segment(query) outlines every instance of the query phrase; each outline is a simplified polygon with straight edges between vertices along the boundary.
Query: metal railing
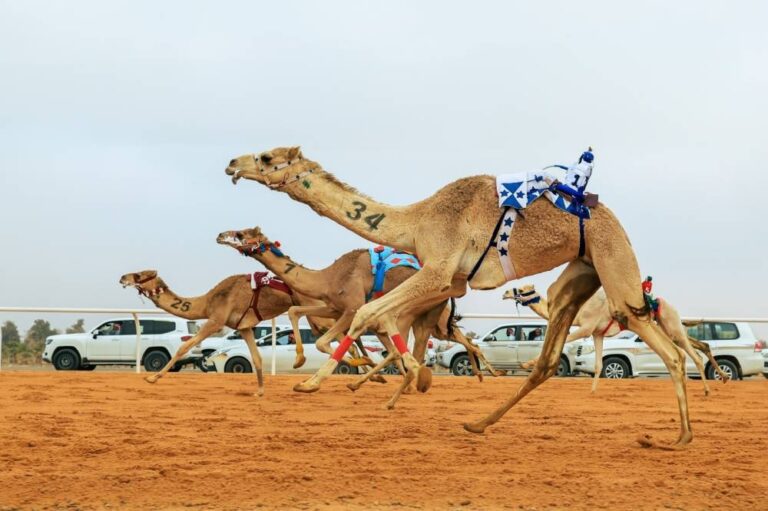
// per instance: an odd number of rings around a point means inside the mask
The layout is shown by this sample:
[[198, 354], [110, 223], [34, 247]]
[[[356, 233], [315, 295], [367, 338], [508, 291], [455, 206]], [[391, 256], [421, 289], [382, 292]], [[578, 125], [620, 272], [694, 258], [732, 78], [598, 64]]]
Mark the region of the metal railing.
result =
[[[29, 313], [37, 312], [48, 313], [73, 313], [96, 314], [118, 314], [131, 315], [134, 320], [136, 332], [136, 358], [135, 362], [137, 374], [141, 372], [141, 331], [139, 319], [139, 315], [172, 315], [167, 312], [159, 309], [79, 308], [33, 307], [0, 307], [0, 312]], [[500, 314], [468, 313], [462, 313], [460, 317], [468, 319], [522, 320], [540, 320], [540, 316], [534, 315]], [[768, 323], [768, 318], [708, 317], [694, 317], [688, 316], [680, 318], [687, 322], [723, 322]], [[272, 318], [271, 322], [272, 330], [272, 343], [271, 374], [276, 375], [276, 318]], [[0, 329], [0, 372], [2, 369], [2, 333]]]
[[[75, 308], [37, 307], [0, 307], [0, 312], [29, 313], [73, 313], [96, 314], [112, 314], [131, 315], [134, 321], [136, 333], [135, 362], [137, 374], [141, 372], [141, 337], [142, 333], [139, 319], [139, 315], [164, 315], [169, 316], [169, 313], [160, 309], [141, 309]], [[271, 374], [276, 375], [276, 359], [275, 355], [276, 335], [276, 322], [274, 318], [271, 320], [272, 326], [272, 347]], [[0, 328], [0, 371], [2, 371], [2, 331]]]

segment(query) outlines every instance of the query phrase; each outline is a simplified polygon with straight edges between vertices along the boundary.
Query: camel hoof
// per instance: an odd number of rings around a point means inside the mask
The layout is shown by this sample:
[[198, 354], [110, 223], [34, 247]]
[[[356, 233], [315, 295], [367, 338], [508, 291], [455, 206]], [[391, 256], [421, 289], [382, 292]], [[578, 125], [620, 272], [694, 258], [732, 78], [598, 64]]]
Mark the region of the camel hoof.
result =
[[297, 369], [301, 367], [305, 364], [306, 360], [305, 356], [302, 354], [297, 354], [296, 359], [293, 366], [294, 369]]
[[302, 383], [296, 384], [293, 388], [294, 392], [305, 393], [312, 393], [317, 391], [320, 389], [319, 385], [308, 383]]
[[393, 410], [395, 407], [395, 403], [391, 402], [388, 402], [386, 405], [386, 409], [389, 410]]
[[262, 397], [264, 394], [264, 389], [260, 389], [253, 395], [257, 397]]
[[479, 381], [480, 382], [482, 383], [483, 382], [483, 378], [484, 378], [482, 373], [478, 372], [477, 376]]
[[377, 375], [373, 375], [368, 379], [373, 382], [385, 384], [387, 381], [383, 376], [376, 374]]
[[473, 424], [471, 423], [465, 423], [463, 426], [466, 431], [477, 434], [481, 434], [485, 432], [485, 427], [480, 426], [478, 423]]
[[493, 374], [496, 377], [506, 376], [507, 375], [507, 371], [503, 370], [495, 370]]
[[350, 383], [346, 385], [348, 389], [354, 392], [359, 389], [360, 385], [358, 384], [352, 383]]
[[691, 440], [684, 438], [679, 439], [677, 443], [670, 445], [661, 444], [651, 437], [651, 435], [645, 434], [637, 438], [636, 441], [644, 448], [654, 448], [662, 450], [670, 451], [679, 450], [683, 448]]
[[153, 384], [157, 382], [157, 377], [153, 376], [147, 376], [143, 378], [148, 383]]
[[424, 366], [420, 366], [418, 371], [417, 380], [417, 390], [422, 393], [424, 393], [428, 391], [432, 384], [432, 372], [428, 367]]

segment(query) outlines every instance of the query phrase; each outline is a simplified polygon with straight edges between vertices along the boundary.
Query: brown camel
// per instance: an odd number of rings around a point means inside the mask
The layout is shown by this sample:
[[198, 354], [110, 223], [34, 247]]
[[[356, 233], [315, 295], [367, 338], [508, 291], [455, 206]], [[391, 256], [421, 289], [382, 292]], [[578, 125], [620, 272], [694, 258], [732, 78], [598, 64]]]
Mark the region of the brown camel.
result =
[[[602, 203], [591, 208], [591, 218], [584, 221], [582, 230], [578, 218], [543, 199], [532, 202], [518, 219], [508, 239], [509, 251], [491, 248], [490, 243], [505, 210], [499, 207], [495, 176], [482, 175], [463, 178], [448, 184], [426, 199], [407, 206], [390, 206], [376, 201], [341, 182], [315, 162], [304, 158], [298, 146], [236, 157], [225, 170], [235, 183], [242, 178], [256, 181], [308, 205], [318, 213], [373, 242], [417, 254], [424, 265], [422, 270], [385, 296], [360, 307], [347, 335], [354, 338], [370, 328], [384, 327], [400, 351], [409, 370], [419, 370], [419, 362], [408, 353], [394, 321], [417, 307], [437, 304], [449, 297], [464, 295], [467, 285], [475, 289], [494, 289], [508, 281], [543, 272], [567, 263], [566, 268], [548, 290], [550, 321], [540, 359], [520, 388], [502, 405], [485, 418], [464, 426], [469, 432], [480, 433], [493, 424], [526, 395], [556, 372], [563, 345], [577, 312], [602, 284], [605, 289], [612, 316], [642, 337], [667, 365], [674, 386], [680, 415], [680, 434], [673, 448], [683, 446], [692, 440], [684, 372], [684, 354], [652, 320], [643, 298], [638, 264], [626, 233], [613, 213]], [[646, 446], [661, 446], [647, 435], [639, 441]]]
[[[181, 297], [172, 292], [154, 270], [145, 270], [140, 272], [124, 274], [120, 279], [120, 284], [124, 287], [131, 286], [137, 289], [140, 295], [147, 297], [158, 307], [176, 316], [191, 320], [208, 319], [191, 339], [184, 342], [162, 370], [145, 377], [146, 382], [154, 383], [168, 372], [188, 351], [225, 326], [238, 330], [248, 347], [255, 368], [258, 384], [257, 396], [263, 395], [264, 389], [263, 384], [262, 361], [255, 340], [252, 329], [264, 319], [271, 319], [285, 313], [291, 306], [316, 304], [312, 299], [295, 292], [291, 294], [266, 286], [260, 289], [257, 303], [253, 303], [254, 293], [251, 287], [250, 275], [235, 275], [225, 278], [204, 295], [195, 297]], [[300, 335], [295, 337], [297, 348], [302, 344]]]
[[[302, 314], [335, 319], [337, 323], [315, 342], [317, 349], [334, 356], [330, 343], [346, 332], [357, 310], [366, 303], [374, 284], [369, 251], [365, 249], [353, 250], [342, 255], [327, 268], [320, 270], [311, 270], [299, 264], [283, 253], [278, 243], [271, 242], [258, 226], [251, 229], [222, 232], [217, 239], [218, 243], [228, 245], [258, 261], [298, 292], [324, 302], [323, 305], [290, 307], [288, 314], [294, 329], [298, 330], [298, 321]], [[415, 317], [404, 316], [399, 329], [405, 336], [413, 325], [415, 338], [414, 355], [421, 361], [426, 351], [426, 344], [430, 334], [434, 332], [445, 337], [449, 336], [447, 324], [450, 318], [450, 311], [444, 302], [426, 311], [420, 311]], [[377, 332], [379, 339], [387, 348], [388, 356], [354, 384], [348, 386], [354, 391], [367, 379], [375, 378], [376, 372], [392, 362], [399, 363], [401, 357], [385, 333]], [[382, 292], [385, 294], [418, 272], [413, 267], [397, 266], [387, 272]], [[466, 346], [469, 352], [481, 359], [493, 375], [493, 369], [478, 348], [466, 339], [456, 327], [451, 337]], [[323, 376], [295, 385], [295, 390], [302, 392], [313, 392], [319, 389]], [[331, 358], [328, 363], [334, 369], [337, 361]], [[474, 369], [481, 374], [475, 364]], [[430, 371], [424, 366], [423, 371]]]
[[[605, 291], [601, 288], [581, 307], [572, 324], [579, 328], [568, 335], [565, 344], [591, 336], [594, 342], [595, 352], [595, 370], [591, 392], [595, 393], [602, 368], [602, 354], [604, 338], [617, 335], [625, 329], [611, 316]], [[658, 324], [677, 346], [683, 349], [694, 360], [703, 382], [705, 395], [709, 395], [710, 390], [706, 379], [705, 368], [694, 348], [705, 354], [724, 382], [728, 379], [712, 356], [709, 345], [688, 336], [677, 311], [669, 302], [659, 299], [662, 303], [659, 309], [661, 313], [657, 319]], [[540, 296], [533, 285], [524, 285], [519, 288], [508, 289], [503, 295], [503, 299], [511, 299], [530, 308], [543, 319], [548, 319], [548, 306], [546, 298]], [[537, 358], [522, 364], [526, 369], [535, 365]]]

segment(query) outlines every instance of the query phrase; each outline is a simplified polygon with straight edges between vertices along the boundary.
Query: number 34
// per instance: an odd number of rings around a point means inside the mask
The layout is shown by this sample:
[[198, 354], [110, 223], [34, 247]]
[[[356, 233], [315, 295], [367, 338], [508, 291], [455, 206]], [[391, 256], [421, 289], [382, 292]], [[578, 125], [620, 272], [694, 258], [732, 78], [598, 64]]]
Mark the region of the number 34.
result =
[[385, 214], [374, 214], [366, 216], [362, 216], [367, 209], [367, 205], [359, 201], [353, 201], [354, 210], [346, 212], [347, 217], [353, 220], [359, 220], [362, 218], [371, 230], [377, 230], [378, 226], [385, 217]]

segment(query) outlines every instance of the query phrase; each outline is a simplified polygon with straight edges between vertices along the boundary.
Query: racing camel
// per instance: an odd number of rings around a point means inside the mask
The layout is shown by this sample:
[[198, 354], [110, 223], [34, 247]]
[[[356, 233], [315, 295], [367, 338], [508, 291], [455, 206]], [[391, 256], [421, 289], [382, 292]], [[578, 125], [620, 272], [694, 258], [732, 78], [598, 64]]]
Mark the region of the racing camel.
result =
[[[173, 315], [191, 320], [208, 319], [194, 336], [183, 343], [165, 366], [159, 372], [146, 376], [145, 380], [150, 383], [155, 383], [169, 371], [173, 369], [175, 365], [188, 351], [225, 326], [238, 330], [248, 347], [255, 369], [258, 385], [257, 395], [261, 396], [264, 392], [262, 362], [252, 329], [262, 321], [282, 315], [291, 307], [297, 305], [314, 305], [320, 303], [292, 291], [280, 281], [270, 285], [266, 282], [255, 282], [258, 292], [251, 287], [251, 275], [235, 275], [225, 278], [204, 295], [195, 297], [181, 297], [174, 293], [158, 275], [154, 269], [124, 274], [119, 281], [123, 287], [135, 287], [140, 295], [148, 298], [159, 308]], [[327, 320], [320, 319], [317, 325], [330, 326]], [[302, 338], [296, 335], [297, 350]]]
[[[424, 264], [422, 270], [386, 295], [361, 307], [356, 314], [346, 337], [340, 344], [339, 350], [367, 330], [383, 327], [389, 334], [410, 370], [418, 371], [419, 363], [408, 351], [395, 323], [399, 316], [415, 308], [438, 304], [448, 298], [464, 295], [467, 285], [474, 289], [495, 289], [508, 281], [544, 272], [564, 264], [568, 265], [548, 290], [550, 320], [541, 355], [532, 372], [509, 399], [483, 419], [463, 425], [469, 432], [482, 433], [535, 388], [555, 373], [569, 328], [580, 308], [602, 284], [605, 289], [612, 317], [642, 337], [663, 360], [670, 374], [677, 398], [680, 418], [680, 434], [673, 445], [661, 444], [647, 435], [640, 438], [641, 445], [674, 448], [688, 444], [693, 438], [690, 422], [684, 373], [684, 354], [652, 320], [642, 293], [639, 267], [628, 237], [618, 220], [606, 206], [600, 203], [591, 208], [591, 218], [583, 221], [547, 200], [537, 200], [531, 203], [517, 221], [509, 239], [509, 250], [492, 249], [490, 242], [497, 232], [504, 211], [498, 204], [496, 178], [490, 175], [478, 175], [459, 179], [443, 187], [430, 197], [407, 206], [390, 206], [368, 197], [324, 170], [318, 163], [305, 158], [299, 147], [287, 147], [238, 157], [230, 161], [225, 171], [235, 184], [242, 178], [256, 181], [274, 190], [282, 192], [372, 242], [416, 254]], [[334, 366], [328, 363], [313, 378], [327, 374]], [[512, 273], [511, 278], [502, 265], [502, 257]]]
[[[603, 338], [615, 336], [626, 329], [612, 318], [604, 290], [600, 289], [583, 305], [573, 322], [577, 329], [567, 336], [566, 343], [592, 336], [595, 350], [595, 371], [592, 384], [591, 393], [595, 393], [603, 366]], [[709, 395], [710, 390], [706, 377], [705, 369], [695, 349], [706, 355], [723, 382], [727, 381], [728, 377], [720, 368], [713, 356], [707, 343], [689, 337], [677, 311], [668, 301], [658, 298], [660, 304], [657, 322], [668, 336], [691, 357], [700, 373], [704, 388], [705, 396]], [[548, 319], [548, 304], [546, 298], [540, 296], [533, 285], [524, 285], [519, 288], [508, 289], [503, 295], [503, 299], [512, 299], [517, 303], [529, 307], [538, 315], [544, 319]], [[522, 363], [524, 368], [528, 369], [534, 366], [537, 359]]]
[[[283, 280], [293, 289], [322, 302], [318, 305], [291, 307], [288, 312], [294, 331], [298, 331], [298, 321], [301, 316], [308, 315], [333, 319], [336, 323], [315, 342], [318, 350], [334, 355], [329, 343], [347, 331], [355, 314], [374, 294], [375, 279], [372, 270], [372, 258], [368, 249], [352, 250], [342, 255], [329, 266], [321, 270], [310, 269], [298, 263], [284, 253], [279, 243], [271, 241], [258, 226], [250, 229], [221, 232], [217, 238], [219, 244], [227, 245], [256, 260]], [[447, 324], [452, 320], [450, 310], [446, 303], [442, 302], [435, 307], [403, 322], [399, 327], [405, 336], [412, 325], [414, 329], [414, 354], [418, 361], [423, 359], [430, 334], [455, 340], [467, 347], [476, 374], [481, 375], [473, 357], [480, 359], [491, 374], [495, 372], [480, 350], [463, 336], [456, 326]], [[386, 272], [378, 292], [383, 296], [419, 272], [414, 266], [400, 265], [393, 267]], [[387, 349], [388, 356], [358, 381], [347, 386], [356, 391], [362, 382], [373, 377], [378, 370], [393, 362], [398, 363], [401, 357], [385, 333], [376, 333]], [[313, 392], [319, 390], [319, 385], [296, 384], [295, 390], [302, 392]], [[407, 255], [393, 254], [393, 258], [406, 258]], [[430, 371], [425, 366], [421, 371]]]

